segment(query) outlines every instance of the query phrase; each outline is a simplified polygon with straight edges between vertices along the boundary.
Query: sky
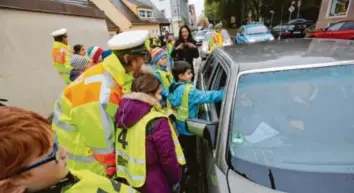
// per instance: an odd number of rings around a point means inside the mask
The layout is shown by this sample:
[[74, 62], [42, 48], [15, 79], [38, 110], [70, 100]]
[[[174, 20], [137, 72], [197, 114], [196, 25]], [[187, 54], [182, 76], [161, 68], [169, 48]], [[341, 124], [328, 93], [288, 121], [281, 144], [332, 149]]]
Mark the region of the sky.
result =
[[198, 19], [199, 17], [200, 16], [202, 11], [204, 8], [204, 0], [189, 0], [188, 3], [189, 4], [194, 4], [196, 12], [196, 15]]

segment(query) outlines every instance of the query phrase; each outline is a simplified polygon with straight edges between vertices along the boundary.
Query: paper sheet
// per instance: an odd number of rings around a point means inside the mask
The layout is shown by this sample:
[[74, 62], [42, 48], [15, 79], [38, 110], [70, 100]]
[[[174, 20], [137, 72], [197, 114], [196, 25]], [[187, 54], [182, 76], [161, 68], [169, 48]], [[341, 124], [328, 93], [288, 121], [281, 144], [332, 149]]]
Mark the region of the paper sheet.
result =
[[267, 124], [263, 122], [262, 122], [251, 135], [247, 136], [245, 136], [246, 140], [250, 142], [251, 143], [257, 143], [273, 137], [279, 134], [279, 132]]

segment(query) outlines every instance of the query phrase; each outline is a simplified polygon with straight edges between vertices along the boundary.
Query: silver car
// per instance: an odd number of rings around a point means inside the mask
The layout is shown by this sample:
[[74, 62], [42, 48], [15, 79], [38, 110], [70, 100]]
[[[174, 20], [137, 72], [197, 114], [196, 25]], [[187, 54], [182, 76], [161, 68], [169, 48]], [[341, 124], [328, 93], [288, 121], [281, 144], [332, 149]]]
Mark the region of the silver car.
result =
[[202, 31], [197, 31], [195, 34], [194, 38], [197, 43], [198, 46], [202, 45], [203, 40], [204, 40], [205, 35], [207, 32], [207, 30], [200, 30]]
[[187, 120], [188, 130], [199, 137], [197, 145], [198, 153], [197, 157], [200, 167], [199, 185], [204, 193], [278, 193], [282, 192], [297, 193], [353, 193], [354, 189], [354, 69], [354, 42], [342, 40], [310, 39], [290, 39], [288, 40], [268, 42], [243, 46], [234, 45], [216, 49], [210, 56], [201, 70], [197, 73], [196, 82], [198, 88], [204, 90], [212, 90], [225, 89], [225, 97], [222, 103], [212, 104], [204, 104], [200, 110], [199, 118]]

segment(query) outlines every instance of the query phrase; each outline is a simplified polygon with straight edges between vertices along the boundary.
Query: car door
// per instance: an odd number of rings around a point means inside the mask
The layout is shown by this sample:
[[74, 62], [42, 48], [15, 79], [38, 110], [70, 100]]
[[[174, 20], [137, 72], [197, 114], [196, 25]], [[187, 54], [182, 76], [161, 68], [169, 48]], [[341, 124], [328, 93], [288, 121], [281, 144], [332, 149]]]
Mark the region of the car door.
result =
[[341, 39], [353, 39], [354, 37], [354, 21], [348, 21], [347, 23], [346, 21], [340, 29], [338, 34], [338, 38]]
[[345, 22], [341, 22], [334, 24], [328, 27], [326, 31], [318, 35], [320, 36], [317, 37], [322, 38], [336, 39], [340, 39], [341, 30], [340, 32], [340, 30], [342, 26], [343, 26]]
[[[204, 185], [203, 188], [203, 192], [210, 193], [221, 193], [215, 169], [215, 149], [211, 148], [209, 144], [206, 140], [200, 139], [198, 144], [198, 148], [201, 154], [200, 157], [200, 167], [202, 180]], [[213, 60], [210, 64], [205, 64], [208, 65], [205, 69], [204, 75], [208, 75], [208, 70], [212, 70], [210, 78], [204, 77], [208, 79], [204, 90], [219, 90], [224, 88], [226, 84], [227, 78], [226, 69], [224, 64], [223, 66], [222, 60], [214, 55]], [[218, 103], [212, 104], [205, 104], [204, 107], [206, 116], [198, 117], [210, 121], [218, 121], [220, 116], [222, 102]]]

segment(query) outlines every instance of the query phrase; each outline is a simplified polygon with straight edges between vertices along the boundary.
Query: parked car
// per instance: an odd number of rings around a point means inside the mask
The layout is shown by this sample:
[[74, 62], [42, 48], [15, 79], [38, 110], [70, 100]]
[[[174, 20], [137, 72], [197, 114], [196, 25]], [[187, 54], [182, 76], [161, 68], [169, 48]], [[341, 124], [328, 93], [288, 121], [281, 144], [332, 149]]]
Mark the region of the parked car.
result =
[[270, 41], [274, 40], [274, 38], [272, 34], [267, 27], [263, 24], [247, 24], [242, 26], [241, 26], [236, 34], [235, 39], [235, 43], [238, 44], [242, 44], [253, 43], [257, 42]]
[[298, 18], [300, 19], [295, 19], [288, 22], [287, 24], [298, 25], [305, 25], [305, 29], [306, 28], [310, 26], [313, 25], [313, 21], [312, 20], [308, 20], [303, 18]]
[[205, 35], [207, 32], [207, 30], [200, 30], [202, 31], [197, 31], [194, 37], [194, 38], [196, 41], [198, 46], [202, 45], [202, 43], [204, 39]]
[[[208, 56], [210, 53], [209, 46], [209, 42], [210, 38], [212, 38], [216, 31], [212, 30], [210, 31], [209, 31], [205, 34], [200, 53], [202, 60], [205, 60]], [[223, 34], [224, 40], [223, 46], [227, 46], [232, 44], [232, 41], [230, 36], [227, 30], [223, 29], [222, 29], [221, 33]]]
[[354, 77], [354, 45], [352, 41], [320, 39], [289, 39], [280, 41], [266, 42], [244, 46], [229, 46], [215, 49], [196, 76], [196, 86], [202, 90], [212, 90], [225, 89], [225, 98], [221, 103], [201, 105], [199, 119], [187, 120], [188, 130], [198, 136], [197, 149], [197, 156], [200, 167], [199, 183], [203, 193], [278, 193], [282, 192], [297, 193], [351, 193], [354, 189], [354, 159], [353, 155], [354, 141], [353, 117], [354, 111], [354, 91], [353, 87]]
[[306, 28], [299, 28], [295, 25], [291, 24], [287, 24], [283, 25], [279, 25], [275, 26], [272, 30], [272, 35], [273, 33], [274, 38], [278, 39], [280, 37], [281, 39], [292, 38], [301, 38], [305, 37], [306, 33]]
[[312, 33], [309, 37], [314, 38], [321, 38], [340, 39], [347, 39], [354, 40], [354, 20], [344, 20], [346, 21], [341, 21], [333, 24], [326, 28], [323, 28], [316, 31]]

